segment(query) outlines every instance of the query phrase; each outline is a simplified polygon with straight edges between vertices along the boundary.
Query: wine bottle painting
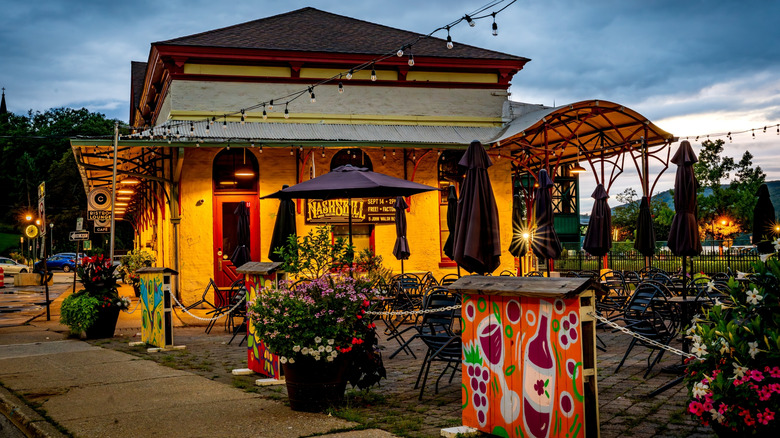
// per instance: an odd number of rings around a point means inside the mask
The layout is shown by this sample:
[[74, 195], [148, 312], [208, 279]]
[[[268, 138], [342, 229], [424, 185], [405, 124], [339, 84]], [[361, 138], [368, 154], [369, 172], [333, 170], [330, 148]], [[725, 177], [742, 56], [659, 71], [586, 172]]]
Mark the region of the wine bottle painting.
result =
[[[581, 336], [579, 324], [575, 320], [579, 312], [579, 300], [575, 298], [562, 300], [479, 295], [464, 297], [464, 307], [469, 307], [463, 319], [464, 370], [472, 370], [463, 374], [463, 424], [495, 435], [513, 437], [569, 437], [582, 436], [584, 408], [582, 365], [582, 345], [576, 341]], [[564, 321], [566, 326], [565, 336], [561, 335]]]

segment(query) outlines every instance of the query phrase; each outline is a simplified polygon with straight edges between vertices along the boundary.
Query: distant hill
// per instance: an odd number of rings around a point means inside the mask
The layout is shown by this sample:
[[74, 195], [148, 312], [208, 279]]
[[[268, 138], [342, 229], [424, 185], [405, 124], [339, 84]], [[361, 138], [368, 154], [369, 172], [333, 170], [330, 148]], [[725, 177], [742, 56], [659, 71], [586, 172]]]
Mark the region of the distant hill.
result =
[[[770, 194], [770, 198], [775, 208], [775, 216], [780, 219], [780, 181], [766, 181]], [[657, 193], [653, 196], [653, 200], [659, 200], [668, 204], [670, 208], [674, 209], [674, 201], [670, 190]], [[705, 190], [705, 195], [712, 194], [710, 189]], [[614, 212], [614, 209], [622, 206], [623, 204], [612, 207], [611, 208]], [[587, 223], [587, 219], [581, 218], [581, 223]]]

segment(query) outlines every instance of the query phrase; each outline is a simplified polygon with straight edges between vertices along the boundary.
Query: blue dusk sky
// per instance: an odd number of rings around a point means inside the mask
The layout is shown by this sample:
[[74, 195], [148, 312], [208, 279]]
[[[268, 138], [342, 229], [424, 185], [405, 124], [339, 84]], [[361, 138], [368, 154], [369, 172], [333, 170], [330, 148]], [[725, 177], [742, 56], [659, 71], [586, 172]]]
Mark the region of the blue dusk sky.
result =
[[[474, 29], [462, 24], [451, 30], [454, 41], [530, 58], [531, 62], [514, 77], [510, 91], [512, 100], [549, 105], [601, 98], [628, 106], [679, 138], [773, 126], [765, 133], [758, 129], [755, 141], [750, 133], [733, 136], [724, 153], [737, 159], [748, 149], [771, 180], [780, 179], [780, 141], [775, 127], [780, 121], [780, 1], [649, 0], [639, 1], [611, 0], [518, 0], [497, 16], [499, 35], [491, 36], [491, 20], [480, 20]], [[75, 0], [71, 1], [38, 0], [31, 2], [4, 2], [0, 16], [0, 86], [5, 87], [8, 110], [13, 112], [42, 111], [55, 107], [87, 108], [126, 122], [129, 113], [130, 61], [147, 61], [151, 43], [253, 20], [309, 6], [342, 15], [425, 34], [487, 4], [487, 0], [369, 1], [338, 0], [213, 2], [200, 0], [136, 1]], [[626, 187], [636, 186], [636, 175], [627, 170], [610, 192], [613, 197]], [[664, 190], [672, 186], [673, 169], [668, 170], [656, 189]], [[587, 212], [592, 184], [583, 182], [583, 212]]]

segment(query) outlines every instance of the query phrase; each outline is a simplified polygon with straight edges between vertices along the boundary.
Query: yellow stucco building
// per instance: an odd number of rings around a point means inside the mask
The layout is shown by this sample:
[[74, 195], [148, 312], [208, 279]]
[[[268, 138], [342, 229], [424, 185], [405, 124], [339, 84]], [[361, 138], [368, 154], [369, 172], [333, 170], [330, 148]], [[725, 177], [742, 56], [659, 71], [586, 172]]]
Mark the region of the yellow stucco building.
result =
[[[579, 216], [576, 178], [568, 172], [588, 145], [573, 146], [573, 134], [553, 145], [544, 142], [542, 150], [531, 133], [550, 128], [549, 121], [593, 112], [593, 101], [554, 108], [509, 101], [509, 82], [529, 59], [459, 44], [450, 49], [445, 41], [309, 8], [280, 15], [153, 44], [147, 62], [132, 62], [130, 121], [134, 131], [117, 139], [117, 220], [130, 221], [136, 233], [135, 247], [155, 252], [158, 265], [179, 271], [175, 290], [184, 304], [197, 300], [211, 277], [221, 284], [229, 283], [234, 267], [225, 259], [235, 247], [234, 211], [239, 202], [247, 202], [250, 215], [250, 250], [253, 261], [266, 261], [279, 200], [259, 198], [324, 173], [341, 164], [353, 164], [396, 177], [440, 188], [456, 183], [461, 176], [454, 165], [472, 140], [480, 140], [488, 149], [494, 164], [489, 171], [499, 210], [502, 247], [507, 248], [512, 236], [511, 218], [512, 196], [519, 189], [518, 174], [538, 168], [528, 157], [550, 165], [549, 153], [553, 153], [554, 174], [569, 181], [567, 215]], [[437, 277], [456, 271], [455, 264], [441, 252], [448, 232], [445, 218], [446, 191], [413, 195], [407, 217], [411, 256], [404, 264], [405, 271], [430, 271]], [[72, 139], [72, 146], [87, 190], [111, 185], [113, 141], [109, 139]], [[401, 264], [391, 255], [396, 235], [393, 222], [355, 223], [355, 242], [359, 250], [366, 246], [383, 257], [385, 265], [400, 273]], [[645, 144], [665, 144], [672, 137], [648, 123], [642, 133], [623, 134], [618, 141], [627, 144], [644, 134]], [[297, 234], [303, 235], [315, 226], [305, 201], [296, 202]], [[644, 118], [620, 105], [595, 102], [595, 107], [625, 116], [642, 126]], [[318, 218], [333, 225], [336, 237], [345, 235], [345, 217]], [[506, 251], [497, 270], [516, 270], [516, 259]], [[235, 177], [238, 169], [246, 169], [248, 177]], [[283, 29], [302, 29], [306, 32], [287, 32]]]

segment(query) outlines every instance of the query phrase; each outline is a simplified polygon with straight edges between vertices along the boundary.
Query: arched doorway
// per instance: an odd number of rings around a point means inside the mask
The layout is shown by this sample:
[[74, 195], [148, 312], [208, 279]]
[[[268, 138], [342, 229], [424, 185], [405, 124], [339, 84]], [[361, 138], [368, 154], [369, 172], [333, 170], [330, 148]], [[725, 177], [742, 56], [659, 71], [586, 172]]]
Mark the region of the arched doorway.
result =
[[[249, 248], [252, 260], [260, 261], [260, 235], [258, 191], [259, 170], [258, 161], [252, 152], [242, 149], [224, 149], [215, 156], [213, 163], [213, 195], [214, 279], [218, 286], [228, 286], [240, 277], [230, 258], [237, 247], [243, 243]], [[239, 242], [239, 219], [237, 211], [241, 203], [247, 203], [250, 235], [247, 242]]]

